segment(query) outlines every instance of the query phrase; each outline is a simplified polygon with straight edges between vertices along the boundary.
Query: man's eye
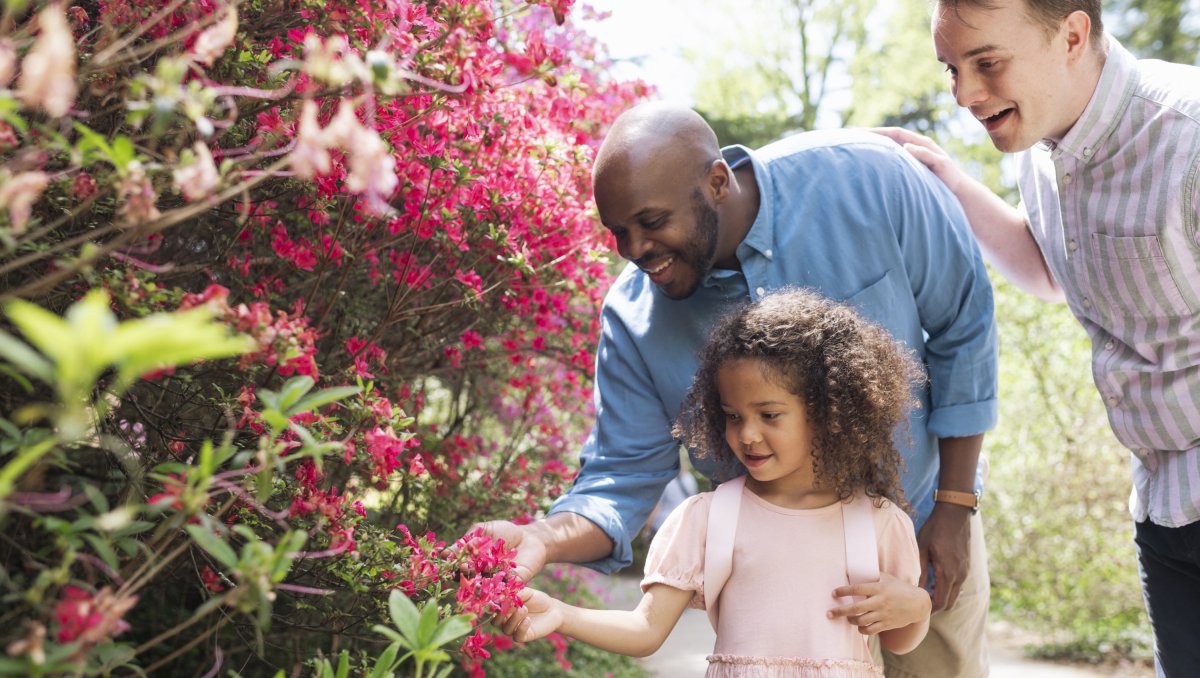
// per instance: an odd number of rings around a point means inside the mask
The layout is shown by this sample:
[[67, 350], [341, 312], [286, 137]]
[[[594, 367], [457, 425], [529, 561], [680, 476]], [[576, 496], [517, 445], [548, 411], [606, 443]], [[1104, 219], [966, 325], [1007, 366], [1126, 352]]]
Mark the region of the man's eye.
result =
[[950, 65], [945, 65], [945, 72], [949, 74], [952, 77], [956, 76], [957, 72], [956, 68]]
[[996, 62], [989, 60], [986, 60], [978, 62], [978, 68], [982, 70], [986, 70], [990, 69], [994, 66]]
[[647, 230], [656, 230], [662, 227], [665, 223], [667, 217], [660, 217], [653, 220], [643, 223], [642, 227]]

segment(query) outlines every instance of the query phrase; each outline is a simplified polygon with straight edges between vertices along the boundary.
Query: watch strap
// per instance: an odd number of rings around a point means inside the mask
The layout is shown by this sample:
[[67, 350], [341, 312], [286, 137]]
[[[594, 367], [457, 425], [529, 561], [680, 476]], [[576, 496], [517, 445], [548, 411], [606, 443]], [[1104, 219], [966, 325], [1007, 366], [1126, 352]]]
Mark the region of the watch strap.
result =
[[970, 508], [974, 514], [979, 509], [979, 496], [977, 493], [937, 489], [934, 494], [934, 501], [938, 502], [954, 504]]

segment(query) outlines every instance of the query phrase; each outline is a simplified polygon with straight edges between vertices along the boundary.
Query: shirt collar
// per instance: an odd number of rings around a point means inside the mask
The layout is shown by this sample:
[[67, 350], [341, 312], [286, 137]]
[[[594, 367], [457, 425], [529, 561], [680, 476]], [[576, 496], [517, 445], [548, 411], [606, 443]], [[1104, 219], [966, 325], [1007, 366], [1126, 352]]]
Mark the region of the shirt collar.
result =
[[1057, 153], [1065, 153], [1084, 161], [1091, 160], [1100, 148], [1116, 129], [1137, 85], [1137, 59], [1115, 39], [1108, 35], [1108, 52], [1097, 86], [1084, 112], [1060, 142], [1048, 146]]
[[759, 192], [759, 209], [751, 228], [737, 249], [738, 260], [744, 265], [753, 252], [771, 259], [774, 244], [772, 211], [773, 201], [773, 187], [770, 176], [761, 160], [750, 149], [740, 145], [734, 145], [721, 149], [722, 155], [732, 171], [749, 164], [753, 169]]

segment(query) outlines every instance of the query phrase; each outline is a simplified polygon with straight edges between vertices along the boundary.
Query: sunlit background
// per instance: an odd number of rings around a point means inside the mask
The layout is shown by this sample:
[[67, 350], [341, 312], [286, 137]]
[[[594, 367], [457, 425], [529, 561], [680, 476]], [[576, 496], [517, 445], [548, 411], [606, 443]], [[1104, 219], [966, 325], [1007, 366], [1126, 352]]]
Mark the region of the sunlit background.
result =
[[[1090, 377], [1088, 341], [1064, 306], [1045, 305], [1011, 287], [993, 271], [1001, 345], [1001, 421], [984, 446], [992, 467], [984, 501], [993, 588], [993, 619], [1011, 622], [1040, 635], [1031, 652], [1044, 657], [1118, 665], [1131, 660], [1145, 666], [1150, 635], [1142, 608], [1127, 504], [1129, 487], [1127, 452], [1114, 440]], [[611, 51], [614, 78], [640, 78], [657, 88], [657, 98], [694, 107], [710, 121], [723, 144], [740, 143], [755, 147], [796, 131], [847, 126], [901, 125], [932, 135], [978, 178], [1015, 204], [1017, 199], [1011, 161], [992, 149], [979, 123], [955, 107], [942, 66], [933, 58], [927, 0], [872, 1], [716, 0], [598, 0], [590, 5], [609, 16], [587, 23]], [[1200, 64], [1200, 0], [1124, 0], [1104, 3], [1106, 28], [1137, 56]]]

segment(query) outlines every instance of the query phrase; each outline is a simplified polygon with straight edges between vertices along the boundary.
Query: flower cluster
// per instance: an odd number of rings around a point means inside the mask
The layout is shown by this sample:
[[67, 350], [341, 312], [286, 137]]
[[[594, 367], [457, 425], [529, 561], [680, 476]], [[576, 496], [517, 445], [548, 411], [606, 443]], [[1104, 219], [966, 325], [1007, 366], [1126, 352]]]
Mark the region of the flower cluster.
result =
[[[603, 49], [570, 22], [573, 0], [507, 3], [487, 0], [188, 2], [109, 0], [98, 3], [40, 3], [0, 38], [0, 264], [11, 294], [61, 306], [95, 284], [106, 287], [121, 318], [203, 309], [254, 344], [241, 358], [161, 369], [96, 409], [86, 443], [44, 477], [24, 479], [22, 500], [31, 512], [98, 512], [106, 520], [21, 520], [29, 543], [61, 560], [36, 566], [61, 578], [27, 576], [20, 565], [3, 564], [28, 594], [24, 637], [0, 635], [10, 653], [34, 663], [51, 656], [54, 643], [81, 642], [82, 661], [98, 666], [103, 643], [129, 644], [121, 658], [151, 672], [177, 665], [264, 662], [263, 671], [303, 660], [285, 654], [301, 643], [267, 642], [265, 654], [243, 640], [257, 635], [362, 638], [361, 625], [394, 588], [447, 614], [471, 614], [475, 625], [454, 655], [472, 674], [483, 675], [489, 659], [512, 644], [482, 630], [485, 620], [518, 604], [510, 549], [474, 534], [448, 549], [436, 535], [460, 535], [477, 521], [494, 518], [530, 520], [572, 481], [572, 459], [588, 419], [598, 304], [607, 282], [607, 240], [590, 201], [590, 163], [603, 132], [621, 110], [648, 93], [642, 84], [609, 81]], [[214, 640], [188, 645], [187, 633], [163, 634], [173, 648], [145, 646], [163, 628], [191, 629]], [[17, 383], [0, 396], [6, 411], [17, 411], [30, 396]], [[205, 628], [186, 606], [230, 612]], [[110, 381], [101, 373], [94, 390], [102, 394]], [[99, 467], [116, 469], [97, 484]]]

